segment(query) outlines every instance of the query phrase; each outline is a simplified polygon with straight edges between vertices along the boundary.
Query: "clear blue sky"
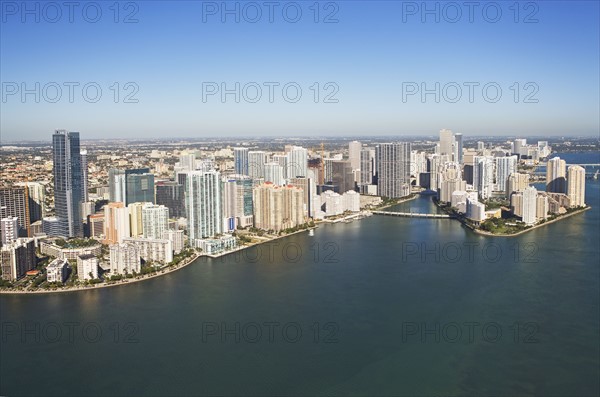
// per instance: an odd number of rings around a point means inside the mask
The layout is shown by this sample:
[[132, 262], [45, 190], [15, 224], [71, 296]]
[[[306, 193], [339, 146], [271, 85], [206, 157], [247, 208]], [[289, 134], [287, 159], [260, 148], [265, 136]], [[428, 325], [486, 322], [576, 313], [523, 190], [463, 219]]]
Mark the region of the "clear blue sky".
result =
[[[83, 15], [84, 0], [73, 12], [73, 23], [69, 22], [69, 8], [63, 7], [56, 23], [56, 9], [41, 2], [38, 23], [35, 14], [24, 14], [21, 3], [2, 1], [0, 56], [2, 88], [1, 141], [48, 139], [56, 127], [81, 132], [83, 138], [237, 136], [435, 134], [443, 127], [469, 135], [599, 135], [599, 26], [600, 14], [598, 1], [566, 2], [519, 2], [519, 15], [515, 17], [514, 2], [480, 2], [470, 23], [469, 9], [459, 0], [461, 16], [455, 24], [451, 22], [457, 11], [445, 3], [427, 2], [429, 8], [439, 7], [439, 23], [432, 14], [422, 15], [422, 2], [357, 1], [320, 2], [319, 22], [315, 24], [314, 1], [298, 2], [303, 16], [294, 24], [295, 8], [287, 2], [276, 2], [272, 24], [269, 20], [269, 9], [260, 1], [262, 15], [256, 23], [249, 22], [257, 10], [240, 1], [240, 23], [230, 14], [221, 22], [222, 2], [176, 1], [121, 2], [117, 24], [111, 1], [100, 1], [102, 15], [96, 23], [87, 22], [96, 18], [92, 4]], [[251, 82], [276, 82], [273, 104], [269, 102], [267, 86], [262, 85], [262, 97], [256, 104], [229, 94], [223, 104], [220, 95], [209, 96], [203, 103], [203, 82], [226, 83], [229, 88]], [[423, 102], [419, 93], [402, 98], [410, 82], [433, 89], [440, 82], [440, 103], [430, 93]], [[280, 88], [288, 82], [297, 82], [303, 95], [297, 103], [286, 102]], [[92, 81], [102, 89], [102, 96], [97, 103], [87, 103], [81, 86]], [[502, 90], [502, 97], [495, 103], [487, 102], [481, 90], [485, 83], [496, 83]], [[336, 87], [323, 88], [329, 81], [338, 86], [337, 103], [323, 103], [324, 97]], [[453, 81], [462, 86], [462, 97], [455, 103], [451, 103], [457, 92], [449, 85], [445, 97], [441, 87]], [[22, 84], [35, 91], [35, 83], [40, 82], [40, 103], [32, 93], [21, 98]], [[133, 97], [139, 103], [124, 103], [124, 97], [135, 89], [123, 86], [131, 81], [140, 89]], [[471, 104], [465, 82], [478, 82]], [[51, 82], [61, 85], [62, 97], [55, 103], [50, 102], [57, 93]], [[69, 103], [69, 90], [64, 82], [75, 82], [73, 103]], [[314, 103], [314, 82], [320, 83], [319, 103]], [[118, 103], [114, 103], [115, 82], [120, 83]], [[515, 82], [520, 83], [518, 103], [514, 103]], [[496, 4], [502, 12], [498, 22], [493, 23]], [[532, 97], [538, 103], [525, 103], [526, 94], [536, 92]], [[131, 13], [138, 23], [122, 23]], [[330, 13], [337, 23], [322, 23]], [[496, 92], [490, 87], [487, 98], [492, 100]], [[94, 88], [88, 89], [88, 99], [94, 98]], [[249, 86], [248, 96], [255, 97], [255, 89]], [[232, 10], [237, 2], [226, 2]]]

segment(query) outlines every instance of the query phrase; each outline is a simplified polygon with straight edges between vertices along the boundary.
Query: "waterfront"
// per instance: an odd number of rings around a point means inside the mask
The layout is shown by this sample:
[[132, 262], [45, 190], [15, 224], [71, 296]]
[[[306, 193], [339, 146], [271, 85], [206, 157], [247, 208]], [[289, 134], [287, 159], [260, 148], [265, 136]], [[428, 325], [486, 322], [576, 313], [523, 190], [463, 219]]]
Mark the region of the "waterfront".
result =
[[[371, 216], [358, 222], [320, 225], [312, 237], [304, 232], [216, 259], [203, 258], [179, 271], [122, 288], [110, 288], [66, 294], [0, 296], [2, 323], [0, 394], [5, 395], [314, 395], [432, 395], [436, 394], [501, 395], [597, 395], [599, 391], [599, 277], [598, 250], [600, 214], [600, 183], [588, 180], [586, 196], [590, 211], [513, 238], [490, 238], [474, 234], [455, 221]], [[303, 336], [295, 343], [285, 340], [278, 331], [270, 343], [263, 323], [298, 324]], [[491, 343], [477, 332], [471, 342], [464, 324], [468, 322], [499, 325], [502, 335]], [[224, 335], [210, 334], [208, 325], [235, 329], [235, 325], [261, 324], [263, 337], [252, 344], [253, 332]], [[460, 324], [464, 335], [455, 343], [451, 342], [453, 334], [424, 334], [406, 332], [416, 325], [434, 329], [453, 323]], [[394, 206], [391, 210], [439, 213], [428, 196]], [[81, 328], [94, 322], [103, 332], [99, 338], [81, 336]], [[69, 341], [64, 323], [79, 323], [73, 342]], [[58, 324], [63, 333], [57, 343], [51, 324]], [[514, 323], [524, 326], [515, 340]], [[317, 321], [320, 332], [315, 342], [314, 325]], [[30, 334], [21, 335], [22, 327], [29, 327]], [[24, 371], [35, 381], [23, 381]], [[465, 247], [473, 247], [472, 259]]]

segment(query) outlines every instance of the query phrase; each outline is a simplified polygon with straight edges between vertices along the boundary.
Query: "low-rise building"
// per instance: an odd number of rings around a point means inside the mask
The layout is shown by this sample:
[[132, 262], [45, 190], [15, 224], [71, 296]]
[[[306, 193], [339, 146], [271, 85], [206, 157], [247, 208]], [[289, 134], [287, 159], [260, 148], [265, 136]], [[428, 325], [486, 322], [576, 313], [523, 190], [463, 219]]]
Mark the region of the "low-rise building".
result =
[[120, 244], [115, 244], [110, 246], [110, 269], [111, 275], [117, 275], [139, 273], [141, 269], [141, 260], [140, 249], [138, 245], [130, 243], [124, 243]]
[[64, 283], [67, 279], [69, 274], [69, 270], [68, 261], [61, 259], [56, 259], [48, 265], [46, 269], [47, 275], [47, 282], [52, 283]]
[[83, 280], [98, 279], [98, 267], [99, 261], [97, 257], [93, 255], [89, 254], [80, 255], [77, 259], [77, 275], [79, 280]]
[[173, 261], [173, 244], [170, 240], [145, 238], [132, 238], [124, 238], [123, 242], [137, 245], [140, 250], [140, 255], [144, 261], [149, 262], [168, 264]]

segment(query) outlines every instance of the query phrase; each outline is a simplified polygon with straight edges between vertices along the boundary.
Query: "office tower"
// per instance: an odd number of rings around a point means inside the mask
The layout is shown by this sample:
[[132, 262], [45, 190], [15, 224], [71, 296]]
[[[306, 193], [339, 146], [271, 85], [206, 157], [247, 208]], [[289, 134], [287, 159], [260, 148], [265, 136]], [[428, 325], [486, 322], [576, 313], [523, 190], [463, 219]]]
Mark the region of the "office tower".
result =
[[53, 165], [55, 208], [56, 216], [60, 225], [61, 230], [60, 235], [66, 237], [83, 237], [83, 225], [80, 207], [82, 200], [82, 174], [79, 132], [67, 132], [64, 130], [56, 130], [53, 136]]
[[474, 156], [473, 181], [473, 187], [479, 192], [479, 196], [483, 199], [486, 199], [490, 197], [493, 189], [494, 181], [494, 163], [490, 157], [484, 156]]
[[373, 179], [375, 175], [375, 149], [366, 147], [361, 149], [360, 154], [360, 174], [359, 185], [369, 185], [374, 183]]
[[253, 182], [252, 178], [244, 175], [233, 175], [229, 176], [229, 180], [235, 182], [236, 188], [235, 198], [236, 196], [235, 212], [236, 222], [238, 226], [243, 227], [252, 226], [253, 222]]
[[523, 158], [521, 157], [527, 155], [527, 143], [526, 139], [515, 139], [513, 143], [513, 154], [515, 154], [519, 156], [519, 158]]
[[362, 146], [361, 142], [355, 141], [353, 141], [349, 143], [349, 159], [351, 166], [353, 170], [360, 169], [361, 167], [361, 154]]
[[29, 236], [30, 234], [30, 226], [29, 195], [29, 191], [26, 187], [20, 186], [22, 187], [10, 187], [0, 188], [0, 219], [17, 217], [17, 220], [19, 228], [18, 235], [22, 237]]
[[89, 202], [88, 187], [88, 165], [87, 150], [80, 150], [81, 161], [80, 159], [81, 167], [81, 175], [82, 179], [81, 183], [82, 191], [82, 202]]
[[384, 143], [376, 146], [376, 164], [378, 184], [378, 195], [385, 197], [394, 198], [406, 196], [410, 194], [410, 163], [411, 143]]
[[440, 136], [439, 142], [440, 146], [440, 155], [446, 155], [450, 156], [451, 161], [454, 154], [454, 137], [452, 131], [446, 129], [442, 129], [439, 134]]
[[3, 245], [11, 243], [18, 238], [19, 225], [18, 227], [18, 217], [10, 217], [8, 218], [4, 218], [0, 219], [0, 226], [1, 238], [0, 240]]
[[130, 236], [130, 227], [129, 210], [123, 203], [118, 202], [114, 203], [110, 203], [104, 207], [104, 234], [105, 238], [104, 243], [109, 244], [119, 243], [122, 242], [123, 238]]
[[248, 151], [248, 175], [256, 179], [260, 178], [264, 178], [264, 164], [268, 162], [268, 154], [263, 151]]
[[264, 182], [272, 182], [273, 184], [281, 186], [285, 184], [284, 174], [284, 170], [282, 166], [278, 163], [274, 162], [269, 162], [264, 164]]
[[128, 243], [121, 244], [115, 244], [110, 246], [110, 271], [111, 275], [118, 275], [139, 273], [141, 269], [141, 260], [140, 249], [136, 244]]
[[559, 193], [566, 193], [566, 162], [558, 157], [554, 157], [547, 162], [546, 177], [546, 192]]
[[164, 231], [168, 230], [169, 209], [165, 206], [146, 203], [142, 208], [143, 238], [161, 239]]
[[529, 174], [525, 174], [519, 173], [513, 172], [515, 173], [510, 174], [507, 183], [507, 188], [506, 192], [507, 196], [514, 192], [521, 192], [529, 186]]
[[234, 166], [236, 174], [244, 175], [248, 175], [248, 169], [249, 159], [248, 155], [249, 149], [237, 147], [233, 149], [234, 153]]
[[185, 185], [172, 181], [167, 182], [160, 182], [156, 183], [156, 204], [163, 205], [169, 209], [170, 218], [181, 218], [186, 216], [185, 211]]
[[199, 171], [189, 172], [187, 176], [186, 195], [186, 205], [188, 228], [188, 233], [191, 246], [195, 246], [195, 240], [200, 239], [213, 237], [218, 234], [222, 234], [222, 217], [221, 186], [220, 175], [218, 171]]
[[196, 158], [195, 154], [191, 153], [189, 154], [184, 154], [180, 155], [179, 168], [180, 170], [185, 171], [192, 171], [196, 169]]
[[334, 190], [340, 194], [342, 194], [355, 188], [354, 177], [352, 171], [352, 167], [350, 161], [343, 160], [340, 160], [332, 162], [332, 182], [334, 186]]
[[125, 170], [113, 169], [109, 169], [109, 178], [110, 202], [122, 202], [126, 205], [137, 202], [150, 202], [155, 203], [154, 186], [154, 175], [150, 172], [149, 168], [143, 168], [139, 169], [129, 169]]
[[14, 184], [15, 186], [24, 187], [28, 187], [28, 195], [29, 199], [28, 201], [30, 218], [30, 222], [33, 223], [37, 221], [42, 220], [45, 215], [45, 189], [44, 185], [38, 182], [22, 182]]
[[501, 191], [505, 192], [508, 188], [508, 182], [509, 176], [517, 171], [517, 163], [518, 161], [517, 156], [512, 156], [508, 157], [495, 157], [494, 159], [496, 163], [495, 172], [496, 187], [495, 191]]
[[463, 162], [463, 137], [462, 133], [457, 133], [454, 135], [455, 145], [455, 151], [454, 151], [456, 156], [454, 161], [458, 162], [460, 164], [464, 163]]
[[577, 165], [573, 165], [568, 168], [567, 186], [568, 184], [567, 194], [570, 200], [570, 207], [585, 207], [585, 169], [582, 167]]
[[288, 158], [287, 167], [288, 165], [287, 174], [287, 178], [307, 177], [308, 167], [308, 153], [307, 149], [302, 147], [296, 146], [292, 146], [287, 154]]
[[35, 251], [35, 242], [33, 238], [19, 238], [8, 245], [3, 245], [0, 249], [0, 265], [2, 272], [2, 280], [15, 281], [25, 276], [26, 272], [35, 269], [37, 262]]
[[277, 186], [270, 183], [266, 183], [254, 188], [253, 192], [254, 202], [254, 219], [255, 227], [266, 230], [272, 230], [276, 232], [305, 223], [303, 207], [303, 190], [292, 186]]
[[142, 210], [144, 206], [152, 203], [132, 203], [127, 206], [129, 217], [129, 236], [124, 236], [127, 237], [131, 236], [136, 237], [143, 236], [144, 231], [143, 226], [144, 226], [143, 221]]
[[534, 186], [529, 186], [523, 191], [522, 198], [523, 209], [522, 210], [522, 221], [528, 225], [532, 225], [536, 223], [537, 207], [537, 190]]
[[98, 279], [98, 271], [99, 261], [97, 257], [91, 254], [85, 254], [77, 257], [77, 276], [79, 280], [85, 280]]

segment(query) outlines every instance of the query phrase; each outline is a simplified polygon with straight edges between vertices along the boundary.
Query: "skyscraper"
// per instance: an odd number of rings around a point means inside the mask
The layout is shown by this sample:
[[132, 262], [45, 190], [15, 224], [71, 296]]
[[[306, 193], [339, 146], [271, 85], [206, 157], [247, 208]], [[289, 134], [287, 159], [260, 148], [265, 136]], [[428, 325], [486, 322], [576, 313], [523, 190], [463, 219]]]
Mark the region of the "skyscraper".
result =
[[248, 175], [254, 178], [264, 178], [264, 165], [268, 160], [268, 156], [266, 152], [262, 151], [248, 151]]
[[271, 183], [266, 183], [253, 189], [254, 205], [254, 217], [255, 227], [266, 230], [270, 230], [279, 231], [288, 228], [292, 228], [305, 222], [303, 198], [304, 193], [302, 189], [290, 186], [276, 186]]
[[495, 157], [496, 164], [495, 171], [496, 187], [495, 191], [506, 191], [508, 187], [508, 180], [510, 175], [516, 172], [517, 168], [517, 156], [512, 156], [508, 157]]
[[190, 245], [195, 246], [195, 240], [200, 239], [213, 237], [218, 234], [222, 233], [222, 217], [221, 184], [219, 171], [195, 171], [187, 173], [186, 184], [186, 207]]
[[150, 202], [155, 203], [154, 180], [154, 176], [147, 167], [138, 169], [126, 169], [128, 170], [112, 169], [109, 170], [109, 180], [110, 202], [122, 202], [126, 205], [137, 202]]
[[462, 133], [457, 133], [454, 135], [455, 145], [455, 149], [454, 151], [456, 156], [454, 160], [460, 164], [464, 163], [463, 162], [463, 137]]
[[236, 174], [244, 175], [248, 175], [248, 161], [249, 163], [248, 154], [248, 148], [237, 147], [233, 149], [234, 153], [234, 165]]
[[383, 197], [396, 198], [406, 196], [410, 194], [410, 163], [411, 143], [400, 142], [402, 143], [384, 143], [376, 146], [376, 162], [378, 185], [378, 194]]
[[573, 165], [568, 168], [567, 185], [568, 185], [567, 194], [570, 200], [571, 207], [585, 207], [585, 169], [582, 167], [577, 165]]
[[546, 191], [554, 193], [566, 193], [566, 162], [558, 157], [554, 157], [547, 162], [546, 177]]
[[45, 203], [45, 189], [44, 185], [38, 182], [23, 182], [19, 183], [16, 183], [15, 186], [24, 186], [28, 188], [28, 200], [30, 219], [31, 223], [42, 220], [45, 215]]
[[525, 189], [522, 196], [523, 197], [522, 202], [523, 203], [522, 218], [523, 222], [528, 225], [532, 225], [536, 223], [537, 209], [537, 190], [534, 186], [530, 186]]
[[362, 146], [361, 142], [355, 141], [353, 141], [349, 143], [349, 159], [351, 166], [353, 170], [360, 169], [361, 165], [360, 156]]
[[335, 186], [334, 190], [341, 194], [354, 189], [354, 177], [352, 171], [352, 167], [350, 161], [340, 160], [332, 162], [332, 181], [334, 186]]
[[0, 219], [17, 217], [18, 226], [18, 235], [22, 237], [29, 236], [30, 232], [30, 226], [29, 191], [27, 187], [21, 186], [19, 187], [10, 187], [0, 188]]
[[185, 209], [185, 194], [184, 185], [173, 181], [166, 182], [160, 182], [156, 183], [156, 204], [163, 205], [169, 209], [169, 213], [172, 218], [180, 218], [186, 216]]
[[373, 179], [375, 175], [375, 149], [371, 148], [362, 148], [360, 154], [360, 176], [359, 185], [368, 185], [373, 184]]
[[479, 196], [483, 199], [486, 199], [490, 197], [493, 189], [494, 181], [494, 164], [491, 157], [483, 156], [474, 156], [473, 179], [473, 187], [479, 192]]
[[440, 138], [439, 137], [440, 148], [440, 155], [449, 155], [451, 160], [454, 153], [454, 136], [451, 130], [443, 129], [439, 132]]
[[292, 146], [290, 150], [287, 154], [288, 158], [288, 169], [286, 173], [287, 177], [288, 178], [307, 177], [308, 165], [308, 154], [307, 149], [302, 147], [296, 146]]
[[82, 202], [89, 202], [88, 187], [88, 169], [87, 150], [81, 150], [81, 170], [82, 170], [81, 174], [82, 180], [81, 184], [82, 188]]
[[107, 244], [121, 243], [123, 239], [130, 236], [130, 226], [129, 209], [125, 207], [123, 203], [119, 202], [114, 203], [110, 203], [104, 207], [104, 234], [105, 238], [104, 243]]
[[143, 237], [146, 238], [161, 239], [164, 231], [168, 230], [169, 210], [167, 207], [160, 205], [155, 205], [147, 202], [142, 208]]
[[68, 132], [64, 130], [56, 130], [53, 136], [53, 165], [55, 208], [61, 235], [65, 237], [83, 237], [83, 226], [80, 208], [82, 200], [82, 175], [80, 145], [79, 132]]

